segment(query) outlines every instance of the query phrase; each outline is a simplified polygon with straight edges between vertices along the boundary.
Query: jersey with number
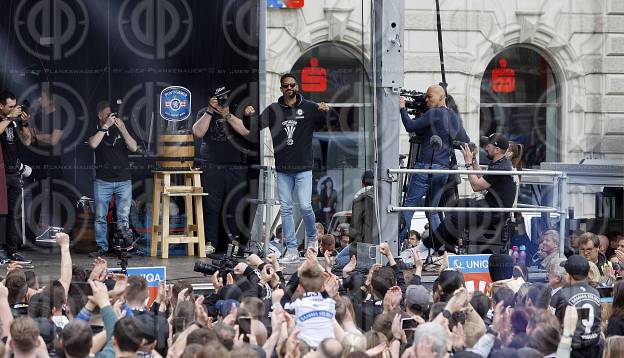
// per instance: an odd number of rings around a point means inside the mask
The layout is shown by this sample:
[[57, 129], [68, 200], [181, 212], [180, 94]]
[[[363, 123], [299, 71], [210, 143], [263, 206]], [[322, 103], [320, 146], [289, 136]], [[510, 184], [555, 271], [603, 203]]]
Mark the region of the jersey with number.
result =
[[601, 322], [600, 313], [600, 296], [598, 291], [585, 282], [580, 282], [561, 288], [558, 294], [558, 298], [555, 304], [556, 310], [556, 315], [562, 320], [565, 314], [566, 307], [569, 305], [578, 309], [583, 308], [589, 311], [587, 317], [583, 319], [579, 317], [572, 342], [572, 349], [578, 349], [588, 347], [597, 344], [600, 340], [600, 326]]
[[317, 347], [326, 338], [334, 338], [334, 332], [335, 302], [333, 299], [324, 297], [319, 293], [315, 293], [307, 292], [303, 297], [285, 305], [285, 309], [295, 311], [295, 325], [300, 329], [299, 338], [303, 340], [312, 347]]

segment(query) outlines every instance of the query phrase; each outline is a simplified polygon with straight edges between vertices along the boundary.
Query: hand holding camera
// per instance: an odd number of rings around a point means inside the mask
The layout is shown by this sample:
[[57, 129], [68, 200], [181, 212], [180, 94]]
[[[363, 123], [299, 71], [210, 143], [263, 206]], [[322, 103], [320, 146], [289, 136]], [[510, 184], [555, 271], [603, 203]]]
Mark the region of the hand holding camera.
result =
[[108, 129], [115, 124], [115, 122], [116, 118], [117, 118], [115, 113], [111, 113], [107, 118], [104, 124], [103, 129]]
[[115, 117], [114, 125], [121, 131], [123, 132], [126, 131], [126, 128], [124, 123], [123, 120], [117, 117]]

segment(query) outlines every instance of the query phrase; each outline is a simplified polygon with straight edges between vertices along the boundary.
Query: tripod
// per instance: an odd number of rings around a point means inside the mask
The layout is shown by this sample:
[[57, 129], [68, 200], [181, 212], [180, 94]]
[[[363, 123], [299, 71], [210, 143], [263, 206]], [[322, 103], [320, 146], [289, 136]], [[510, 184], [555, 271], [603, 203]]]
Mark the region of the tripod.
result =
[[[433, 265], [434, 266], [441, 266], [433, 262], [432, 253], [434, 246], [433, 232], [432, 217], [433, 211], [427, 211], [425, 215], [426, 215], [428, 221], [429, 227], [429, 240], [431, 248], [428, 248], [427, 252], [427, 256], [423, 264], [423, 268]], [[433, 169], [433, 162], [435, 155], [436, 150], [440, 147], [441, 141], [440, 137], [433, 135], [430, 140], [432, 151], [431, 158], [429, 164], [429, 169]], [[425, 201], [425, 206], [430, 208], [432, 201], [432, 197], [433, 193], [432, 189], [433, 181], [433, 173], [429, 172], [427, 180], [428, 185], [426, 198]]]

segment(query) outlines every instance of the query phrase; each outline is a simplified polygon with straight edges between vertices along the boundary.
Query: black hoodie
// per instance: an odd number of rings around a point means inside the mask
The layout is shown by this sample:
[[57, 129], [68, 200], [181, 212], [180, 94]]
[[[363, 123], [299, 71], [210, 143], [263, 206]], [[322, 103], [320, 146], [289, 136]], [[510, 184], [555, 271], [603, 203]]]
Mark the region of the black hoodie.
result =
[[283, 96], [264, 110], [261, 115], [260, 124], [261, 129], [269, 127], [272, 135], [276, 170], [280, 172], [295, 173], [312, 170], [313, 166], [312, 140], [314, 130], [322, 126], [324, 122], [332, 117], [337, 118], [338, 114], [333, 108], [327, 113], [318, 109], [319, 104], [304, 99], [301, 95], [297, 93], [297, 101], [293, 107], [285, 105]]

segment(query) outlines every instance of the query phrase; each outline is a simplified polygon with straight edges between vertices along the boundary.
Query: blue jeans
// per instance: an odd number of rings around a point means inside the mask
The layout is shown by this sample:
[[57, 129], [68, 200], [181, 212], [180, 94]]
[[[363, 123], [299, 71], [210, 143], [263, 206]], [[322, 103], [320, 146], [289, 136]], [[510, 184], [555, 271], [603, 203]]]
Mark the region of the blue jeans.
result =
[[107, 214], [110, 201], [114, 194], [117, 201], [115, 203], [118, 229], [123, 230], [128, 230], [129, 226], [129, 215], [132, 197], [132, 184], [130, 180], [117, 182], [112, 182], [96, 179], [94, 183], [95, 209], [95, 239], [99, 249], [108, 250], [107, 229]]
[[[424, 206], [426, 202], [421, 199], [428, 194], [428, 174], [424, 173], [412, 174], [409, 181], [407, 194], [405, 200], [404, 207]], [[438, 206], [444, 187], [448, 178], [448, 174], [436, 174], [432, 176], [432, 199], [429, 206], [433, 207]], [[400, 245], [407, 238], [407, 234], [410, 227], [414, 212], [412, 211], [404, 211], [403, 216], [405, 220], [405, 226], [400, 235]], [[437, 212], [431, 212], [431, 225], [430, 232], [432, 232], [440, 225], [440, 219]], [[429, 165], [421, 162], [417, 162], [413, 169], [428, 169]], [[448, 169], [447, 167], [433, 163], [432, 169]]]
[[297, 240], [295, 234], [295, 226], [293, 216], [293, 198], [294, 196], [299, 204], [300, 210], [304, 223], [308, 242], [316, 242], [315, 215], [311, 204], [312, 186], [312, 171], [306, 171], [297, 173], [289, 173], [277, 172], [277, 192], [281, 208], [281, 216], [283, 232], [285, 239], [284, 249], [296, 249], [297, 245]]

